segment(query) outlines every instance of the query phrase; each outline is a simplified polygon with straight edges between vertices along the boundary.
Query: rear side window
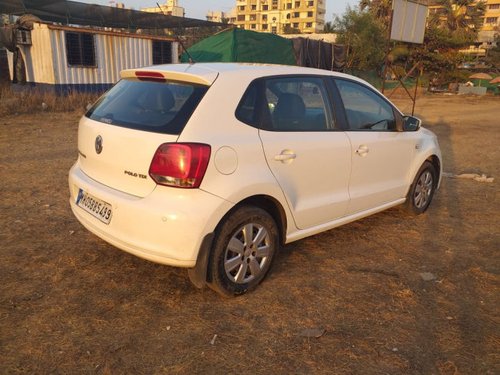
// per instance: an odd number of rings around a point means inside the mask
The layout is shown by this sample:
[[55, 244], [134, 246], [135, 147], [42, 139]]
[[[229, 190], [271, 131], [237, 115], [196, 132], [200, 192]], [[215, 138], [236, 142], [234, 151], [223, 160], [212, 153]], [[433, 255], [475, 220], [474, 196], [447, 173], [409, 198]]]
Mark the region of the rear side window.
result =
[[251, 84], [245, 93], [236, 111], [236, 117], [241, 121], [252, 126], [271, 131], [299, 131], [303, 132], [316, 131], [329, 131], [335, 129], [334, 121], [331, 115], [331, 108], [326, 88], [322, 78], [311, 76], [283, 76], [258, 79]]
[[242, 99], [236, 111], [236, 117], [241, 121], [252, 126], [258, 126], [258, 115], [257, 104], [258, 86], [256, 82], [253, 82], [247, 90]]
[[109, 124], [140, 130], [170, 134], [179, 134], [182, 130], [208, 88], [204, 86], [194, 85], [186, 83], [155, 81], [143, 81], [135, 79], [123, 79], [99, 99], [97, 103], [87, 112], [86, 116], [91, 119]]
[[318, 78], [301, 77], [299, 78], [279, 78], [267, 80], [265, 86], [265, 96], [268, 108], [271, 114], [271, 123], [270, 129], [276, 131], [327, 131], [331, 126], [331, 122], [328, 118], [328, 107], [326, 90], [322, 79]]

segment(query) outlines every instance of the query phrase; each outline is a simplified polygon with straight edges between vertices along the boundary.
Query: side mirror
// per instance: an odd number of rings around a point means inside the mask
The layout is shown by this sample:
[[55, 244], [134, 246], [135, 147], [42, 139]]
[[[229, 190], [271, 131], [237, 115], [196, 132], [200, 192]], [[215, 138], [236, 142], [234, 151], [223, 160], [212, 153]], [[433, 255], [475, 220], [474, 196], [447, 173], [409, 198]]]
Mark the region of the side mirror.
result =
[[419, 130], [421, 125], [421, 121], [419, 118], [412, 116], [405, 116], [403, 119], [403, 131], [415, 131]]

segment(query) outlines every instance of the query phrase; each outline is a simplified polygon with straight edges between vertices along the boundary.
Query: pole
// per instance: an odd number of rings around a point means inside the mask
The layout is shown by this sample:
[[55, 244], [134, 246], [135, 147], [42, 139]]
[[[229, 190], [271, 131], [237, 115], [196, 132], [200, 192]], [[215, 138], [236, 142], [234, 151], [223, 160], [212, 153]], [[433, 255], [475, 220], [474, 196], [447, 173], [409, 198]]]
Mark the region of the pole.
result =
[[422, 65], [420, 65], [419, 74], [417, 77], [416, 81], [415, 86], [414, 96], [412, 102], [413, 100], [412, 111], [412, 117], [414, 114], [417, 98], [417, 93], [420, 76], [422, 75]]
[[392, 29], [393, 15], [394, 11], [393, 8], [393, 4], [391, 4], [391, 10], [388, 29], [388, 35], [386, 51], [384, 67], [383, 71], [382, 88], [381, 92], [383, 93], [385, 92], [385, 88], [386, 78], [388, 67], [389, 62], [390, 46]]

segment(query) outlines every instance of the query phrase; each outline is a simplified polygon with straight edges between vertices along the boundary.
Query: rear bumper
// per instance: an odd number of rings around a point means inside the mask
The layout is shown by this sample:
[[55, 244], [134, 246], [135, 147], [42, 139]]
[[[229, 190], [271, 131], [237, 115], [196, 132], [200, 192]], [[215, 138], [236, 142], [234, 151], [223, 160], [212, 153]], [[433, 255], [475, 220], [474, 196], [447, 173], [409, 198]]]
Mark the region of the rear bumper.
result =
[[[142, 258], [158, 263], [181, 267], [194, 267], [204, 237], [213, 231], [226, 212], [230, 210], [233, 205], [229, 202], [199, 189], [179, 189], [159, 186], [147, 196], [142, 198], [130, 195], [105, 186], [93, 180], [83, 173], [77, 162], [71, 169], [69, 175], [70, 205], [74, 215], [84, 227], [105, 241], [120, 249]], [[103, 223], [76, 205], [76, 197], [80, 188], [111, 205], [113, 210], [112, 218], [109, 224]]]

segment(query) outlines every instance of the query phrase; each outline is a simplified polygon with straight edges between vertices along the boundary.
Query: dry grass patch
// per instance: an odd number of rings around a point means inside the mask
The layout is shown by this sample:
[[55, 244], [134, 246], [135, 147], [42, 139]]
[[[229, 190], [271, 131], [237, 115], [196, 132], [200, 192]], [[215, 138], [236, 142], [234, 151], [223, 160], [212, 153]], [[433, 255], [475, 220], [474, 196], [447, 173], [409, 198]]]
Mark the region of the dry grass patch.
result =
[[54, 112], [63, 112], [84, 111], [88, 105], [94, 103], [100, 95], [93, 93], [82, 93], [72, 92], [67, 95], [57, 95], [52, 92], [45, 92], [32, 88], [28, 88], [18, 91], [9, 86], [0, 86], [0, 116], [4, 116], [29, 113], [43, 112], [47, 111]]

